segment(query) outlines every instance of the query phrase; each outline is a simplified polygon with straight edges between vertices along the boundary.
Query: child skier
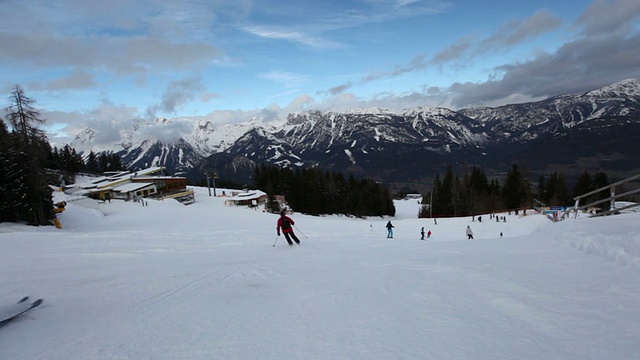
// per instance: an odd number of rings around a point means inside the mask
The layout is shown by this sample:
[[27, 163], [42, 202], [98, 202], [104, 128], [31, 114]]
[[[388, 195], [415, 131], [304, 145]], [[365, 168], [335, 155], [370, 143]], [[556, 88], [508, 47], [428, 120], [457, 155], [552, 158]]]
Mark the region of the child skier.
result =
[[393, 230], [394, 226], [392, 224], [389, 220], [386, 226], [388, 230], [387, 238], [393, 238]]

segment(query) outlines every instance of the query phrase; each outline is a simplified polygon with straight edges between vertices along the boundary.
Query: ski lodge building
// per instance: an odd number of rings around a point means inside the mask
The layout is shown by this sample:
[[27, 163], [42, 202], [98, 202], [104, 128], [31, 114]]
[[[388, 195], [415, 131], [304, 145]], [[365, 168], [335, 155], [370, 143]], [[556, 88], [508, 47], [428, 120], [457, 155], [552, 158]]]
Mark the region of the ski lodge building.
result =
[[268, 196], [265, 192], [258, 190], [251, 190], [245, 192], [233, 194], [234, 195], [225, 201], [230, 205], [243, 206], [248, 206], [252, 207], [261, 204], [266, 203]]
[[92, 179], [84, 183], [78, 183], [66, 187], [65, 192], [85, 196], [99, 200], [106, 201], [113, 199], [119, 199], [127, 201], [133, 200], [136, 201], [142, 198], [152, 198], [161, 199], [174, 198], [184, 204], [189, 204], [195, 202], [193, 191], [186, 188], [186, 178], [160, 175], [166, 169], [163, 167], [152, 167], [143, 170], [116, 172]]

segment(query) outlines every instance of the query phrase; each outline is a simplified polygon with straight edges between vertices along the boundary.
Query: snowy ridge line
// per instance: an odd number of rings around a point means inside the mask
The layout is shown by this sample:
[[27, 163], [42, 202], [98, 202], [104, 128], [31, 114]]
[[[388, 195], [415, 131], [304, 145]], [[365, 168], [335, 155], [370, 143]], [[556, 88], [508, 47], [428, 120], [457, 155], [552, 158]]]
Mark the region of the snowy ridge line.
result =
[[637, 232], [633, 233], [615, 234], [606, 235], [601, 233], [597, 233], [591, 234], [585, 231], [578, 231], [580, 232], [563, 233], [558, 239], [570, 246], [589, 254], [602, 256], [622, 264], [632, 266], [640, 271], [640, 236]]

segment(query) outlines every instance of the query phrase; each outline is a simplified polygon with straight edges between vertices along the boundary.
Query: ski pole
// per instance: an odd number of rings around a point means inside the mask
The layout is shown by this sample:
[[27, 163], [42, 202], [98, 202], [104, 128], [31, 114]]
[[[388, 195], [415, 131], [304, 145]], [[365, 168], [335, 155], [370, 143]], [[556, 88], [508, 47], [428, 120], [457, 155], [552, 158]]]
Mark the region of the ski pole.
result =
[[294, 227], [297, 229], [295, 230], [302, 234], [305, 238], [305, 239], [309, 239], [308, 238], [302, 231], [300, 231], [298, 227], [294, 225]]
[[280, 236], [281, 235], [278, 235], [275, 240], [273, 245], [271, 246], [275, 247], [276, 244]]

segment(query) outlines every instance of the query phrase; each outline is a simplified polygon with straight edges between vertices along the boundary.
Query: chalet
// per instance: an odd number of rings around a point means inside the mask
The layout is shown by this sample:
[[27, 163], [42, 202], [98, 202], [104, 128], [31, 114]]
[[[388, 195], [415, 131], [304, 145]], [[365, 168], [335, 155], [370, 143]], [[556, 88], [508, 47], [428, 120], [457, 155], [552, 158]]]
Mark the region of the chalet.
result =
[[[106, 174], [100, 177], [94, 178], [84, 183], [74, 184], [66, 188], [66, 192], [90, 197], [98, 200], [109, 201], [112, 199], [135, 200], [148, 197], [155, 198], [175, 198], [183, 203], [190, 203], [195, 202], [192, 190], [187, 190], [186, 185], [186, 178], [182, 177], [175, 177], [160, 175], [155, 175], [164, 171], [165, 167], [153, 167], [137, 171], [127, 171], [111, 173]], [[181, 201], [181, 197], [183, 197], [189, 201]]]
[[265, 192], [258, 190], [251, 190], [240, 193], [236, 194], [231, 198], [227, 199], [227, 203], [234, 205], [243, 206], [256, 206], [265, 203], [267, 200], [268, 196]]

